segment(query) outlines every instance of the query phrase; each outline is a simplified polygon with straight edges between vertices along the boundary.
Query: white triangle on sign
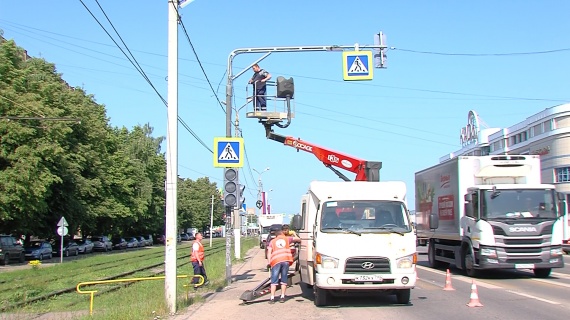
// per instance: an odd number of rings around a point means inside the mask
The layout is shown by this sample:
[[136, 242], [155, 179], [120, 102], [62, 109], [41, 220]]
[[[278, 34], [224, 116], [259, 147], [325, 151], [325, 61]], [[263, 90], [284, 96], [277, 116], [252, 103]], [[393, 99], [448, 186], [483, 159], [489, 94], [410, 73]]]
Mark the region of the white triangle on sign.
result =
[[239, 159], [235, 151], [231, 145], [230, 143], [227, 143], [222, 152], [221, 152], [219, 157], [218, 160], [239, 160]]
[[352, 64], [348, 71], [348, 73], [368, 73], [368, 71], [366, 67], [362, 61], [361, 60], [359, 56], [356, 56], [355, 59]]

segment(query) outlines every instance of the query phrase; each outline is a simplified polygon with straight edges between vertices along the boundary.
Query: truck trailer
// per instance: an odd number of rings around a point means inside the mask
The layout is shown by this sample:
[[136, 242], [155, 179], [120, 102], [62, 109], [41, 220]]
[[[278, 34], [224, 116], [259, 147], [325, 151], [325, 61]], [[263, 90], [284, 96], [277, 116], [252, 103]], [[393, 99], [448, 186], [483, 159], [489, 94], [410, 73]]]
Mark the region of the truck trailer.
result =
[[553, 185], [541, 183], [540, 159], [538, 155], [493, 155], [491, 156], [460, 156], [421, 171], [415, 174], [416, 221], [418, 245], [428, 245], [428, 257], [430, 268], [442, 268], [454, 264], [469, 276], [476, 277], [481, 270], [500, 269], [532, 269], [536, 277], [549, 277], [552, 268], [563, 268], [563, 213], [561, 209], [561, 198]]
[[363, 181], [338, 182], [312, 181], [308, 193], [302, 196], [300, 214], [293, 217], [291, 226], [298, 230], [301, 241], [299, 253], [300, 281], [313, 287], [315, 295], [314, 302], [316, 306], [328, 305], [331, 292], [349, 292], [384, 291], [395, 294], [398, 303], [409, 304], [411, 290], [416, 284], [416, 237], [406, 204], [406, 187], [404, 182], [396, 181], [379, 182]]

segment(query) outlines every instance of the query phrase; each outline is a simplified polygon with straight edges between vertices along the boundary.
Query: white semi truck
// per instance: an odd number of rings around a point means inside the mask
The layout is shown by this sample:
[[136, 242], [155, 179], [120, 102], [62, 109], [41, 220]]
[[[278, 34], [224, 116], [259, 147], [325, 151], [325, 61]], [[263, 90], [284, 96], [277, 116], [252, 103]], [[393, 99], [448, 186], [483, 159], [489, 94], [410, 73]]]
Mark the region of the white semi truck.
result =
[[536, 277], [549, 277], [552, 268], [563, 267], [562, 247], [563, 233], [563, 214], [561, 208], [561, 197], [557, 194], [553, 185], [541, 184], [541, 172], [539, 155], [493, 155], [491, 156], [461, 156], [415, 173], [416, 199], [416, 216], [418, 243], [422, 245], [428, 244], [428, 258], [430, 267], [435, 268], [445, 267], [451, 263], [462, 269], [471, 277], [476, 277], [480, 270], [497, 269], [532, 269]]
[[293, 218], [291, 226], [299, 231], [301, 239], [299, 262], [301, 282], [313, 287], [315, 295], [314, 302], [316, 306], [327, 305], [331, 292], [338, 291], [349, 292], [382, 290], [394, 293], [398, 303], [407, 304], [410, 299], [410, 291], [416, 284], [416, 237], [406, 204], [406, 185], [400, 181], [380, 182], [365, 181], [335, 182], [312, 181], [308, 193], [302, 196], [300, 214]]

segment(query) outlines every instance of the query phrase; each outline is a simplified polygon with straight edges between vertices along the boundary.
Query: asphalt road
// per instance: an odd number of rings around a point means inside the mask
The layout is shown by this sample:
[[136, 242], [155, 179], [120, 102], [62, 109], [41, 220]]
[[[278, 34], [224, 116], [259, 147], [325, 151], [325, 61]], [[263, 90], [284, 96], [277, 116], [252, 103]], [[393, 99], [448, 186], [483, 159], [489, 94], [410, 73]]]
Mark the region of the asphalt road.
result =
[[411, 305], [396, 305], [394, 296], [384, 294], [368, 295], [338, 295], [332, 301], [331, 306], [320, 308], [314, 307], [312, 289], [301, 285], [294, 285], [287, 290], [288, 300], [284, 303], [268, 304], [268, 295], [246, 304], [240, 303], [239, 296], [245, 289], [250, 289], [267, 275], [256, 269], [257, 257], [248, 263], [244, 280], [233, 285], [233, 289], [215, 296], [196, 310], [190, 311], [174, 319], [226, 319], [231, 315], [231, 320], [273, 317], [292, 319], [359, 319], [390, 319], [423, 320], [458, 319], [462, 320], [475, 319], [515, 319], [519, 320], [552, 319], [568, 319], [570, 314], [570, 304], [565, 303], [569, 296], [570, 290], [570, 256], [565, 256], [566, 267], [562, 269], [555, 269], [551, 277], [546, 279], [535, 279], [531, 270], [490, 272], [475, 280], [480, 301], [484, 306], [474, 308], [466, 306], [470, 302], [472, 279], [462, 275], [460, 270], [450, 268], [453, 291], [444, 291], [446, 275], [445, 270], [434, 270], [427, 267], [427, 256], [424, 248], [420, 246], [418, 273], [419, 279], [416, 288], [412, 290]]

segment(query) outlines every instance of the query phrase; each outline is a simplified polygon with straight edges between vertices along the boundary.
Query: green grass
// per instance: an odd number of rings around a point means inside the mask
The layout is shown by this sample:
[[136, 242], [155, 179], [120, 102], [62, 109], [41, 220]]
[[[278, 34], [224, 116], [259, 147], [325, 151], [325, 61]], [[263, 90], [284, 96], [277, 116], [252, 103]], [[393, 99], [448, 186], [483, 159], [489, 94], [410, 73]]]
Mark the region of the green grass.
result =
[[[154, 273], [148, 270], [121, 277], [121, 279], [155, 276], [157, 271], [164, 271], [164, 246], [108, 255], [97, 255], [50, 266], [42, 265], [37, 269], [29, 268], [0, 274], [0, 308], [7, 307], [19, 302], [51, 293], [69, 287], [75, 287], [79, 282], [99, 280], [154, 264], [162, 264], [152, 269]], [[62, 315], [61, 319], [147, 319], [168, 314], [164, 293], [164, 280], [139, 281], [129, 286], [103, 294], [95, 294], [93, 313], [93, 317], [88, 316], [89, 304], [89, 295], [79, 294], [75, 291], [29, 304], [25, 306], [0, 312], [21, 315], [23, 320], [31, 313], [62, 312], [76, 312], [68, 318]], [[211, 283], [209, 287], [200, 289], [196, 292], [190, 287], [189, 296], [184, 285], [188, 283], [188, 279], [177, 279], [177, 311], [201, 299], [200, 295], [210, 290], [216, 290], [225, 286], [225, 239], [214, 239], [211, 249], [207, 241], [203, 241], [206, 253], [205, 267]], [[177, 246], [177, 275], [193, 275], [192, 267], [189, 262], [190, 242]], [[242, 238], [240, 255], [244, 258], [247, 251], [257, 245], [257, 238]], [[110, 285], [97, 285], [86, 289], [102, 291], [109, 289]], [[240, 263], [234, 259], [232, 264]]]

